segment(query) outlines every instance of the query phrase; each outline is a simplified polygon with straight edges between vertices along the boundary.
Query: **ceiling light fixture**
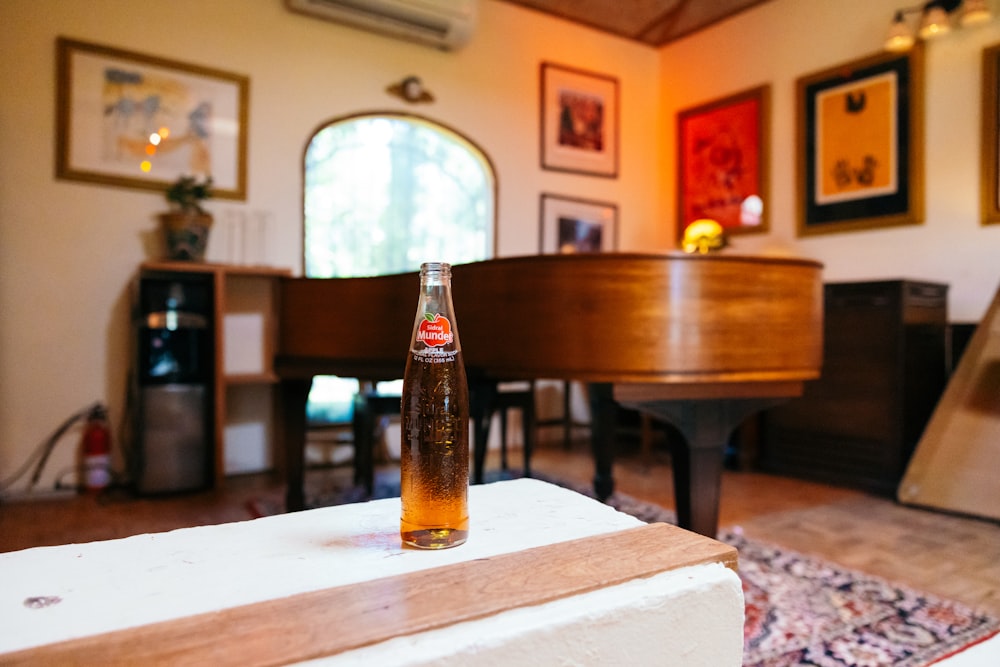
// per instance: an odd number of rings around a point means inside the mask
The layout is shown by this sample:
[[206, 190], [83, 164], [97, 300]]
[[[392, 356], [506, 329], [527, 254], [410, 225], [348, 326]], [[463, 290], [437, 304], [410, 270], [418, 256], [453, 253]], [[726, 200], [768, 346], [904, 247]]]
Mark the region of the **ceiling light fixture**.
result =
[[[966, 27], [982, 24], [992, 19], [987, 0], [930, 0], [923, 4], [896, 10], [889, 29], [884, 47], [886, 51], [899, 52], [907, 51], [915, 44], [917, 37], [924, 40], [932, 39], [950, 32], [953, 26], [950, 14], [957, 13], [959, 26]], [[921, 13], [920, 25], [916, 35], [906, 19], [906, 14]]]
[[950, 20], [947, 12], [942, 6], [934, 5], [925, 8], [922, 16], [920, 28], [918, 30], [918, 34], [920, 38], [925, 40], [939, 36], [950, 32], [951, 28]]
[[913, 32], [906, 22], [903, 10], [895, 12], [895, 16], [889, 30], [884, 48], [888, 51], [893, 52], [903, 52], [908, 50], [914, 46], [916, 40]]
[[988, 6], [987, 0], [964, 0], [961, 15], [959, 19], [961, 26], [966, 27], [982, 24], [991, 20], [992, 16]]

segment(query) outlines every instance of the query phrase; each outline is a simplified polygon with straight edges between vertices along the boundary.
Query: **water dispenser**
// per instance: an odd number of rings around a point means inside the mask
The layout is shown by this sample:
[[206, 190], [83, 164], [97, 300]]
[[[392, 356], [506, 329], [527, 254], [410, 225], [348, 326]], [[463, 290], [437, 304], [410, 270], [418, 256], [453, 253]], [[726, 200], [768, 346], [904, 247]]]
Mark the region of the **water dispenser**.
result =
[[213, 475], [212, 379], [213, 375], [212, 283], [208, 275], [193, 273], [189, 275], [173, 273], [168, 276], [143, 275], [139, 280], [135, 327], [137, 339], [137, 435], [131, 463], [135, 488], [138, 493], [151, 494], [203, 489], [210, 486]]

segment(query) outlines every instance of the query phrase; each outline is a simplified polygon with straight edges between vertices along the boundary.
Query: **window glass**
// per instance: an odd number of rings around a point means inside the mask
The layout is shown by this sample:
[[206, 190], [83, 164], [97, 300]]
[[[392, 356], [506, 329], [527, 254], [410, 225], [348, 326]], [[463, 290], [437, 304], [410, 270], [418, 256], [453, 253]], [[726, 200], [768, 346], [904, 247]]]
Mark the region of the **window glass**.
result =
[[305, 276], [312, 277], [357, 277], [416, 271], [424, 261], [444, 261], [457, 264], [489, 258], [493, 254], [494, 186], [492, 169], [482, 152], [455, 132], [426, 120], [408, 116], [375, 115], [354, 117], [332, 123], [319, 130], [310, 141], [305, 158]]

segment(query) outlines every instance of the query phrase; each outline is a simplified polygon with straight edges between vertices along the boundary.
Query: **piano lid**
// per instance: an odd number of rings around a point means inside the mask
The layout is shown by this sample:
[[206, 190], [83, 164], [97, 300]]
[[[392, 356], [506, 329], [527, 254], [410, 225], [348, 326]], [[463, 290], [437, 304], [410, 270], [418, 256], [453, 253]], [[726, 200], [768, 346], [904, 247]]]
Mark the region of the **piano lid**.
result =
[[[813, 260], [722, 254], [716, 255], [601, 253], [528, 256], [490, 260], [453, 266], [453, 288], [458, 330], [468, 370], [501, 379], [528, 378], [563, 378], [587, 381], [700, 383], [710, 382], [798, 381], [818, 377], [822, 353], [822, 266]], [[279, 352], [275, 369], [282, 375], [335, 374], [376, 379], [401, 377], [415, 316], [419, 279], [416, 273], [366, 278], [324, 279], [288, 278], [281, 280]]]

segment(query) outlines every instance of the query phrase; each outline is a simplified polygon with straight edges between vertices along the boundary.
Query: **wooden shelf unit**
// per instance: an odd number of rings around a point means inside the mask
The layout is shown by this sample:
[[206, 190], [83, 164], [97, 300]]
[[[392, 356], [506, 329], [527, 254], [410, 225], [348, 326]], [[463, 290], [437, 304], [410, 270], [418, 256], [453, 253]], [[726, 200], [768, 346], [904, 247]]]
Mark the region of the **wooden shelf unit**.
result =
[[224, 485], [227, 472], [227, 430], [242, 401], [249, 400], [264, 410], [250, 410], [263, 418], [257, 432], [263, 432], [263, 446], [274, 453], [275, 409], [277, 375], [272, 366], [277, 343], [278, 279], [292, 274], [286, 268], [175, 261], [152, 261], [141, 264], [140, 277], [162, 277], [180, 273], [205, 275], [211, 280], [213, 297], [212, 315], [210, 324], [214, 346], [214, 371], [211, 379], [213, 402], [213, 481], [216, 489]]

